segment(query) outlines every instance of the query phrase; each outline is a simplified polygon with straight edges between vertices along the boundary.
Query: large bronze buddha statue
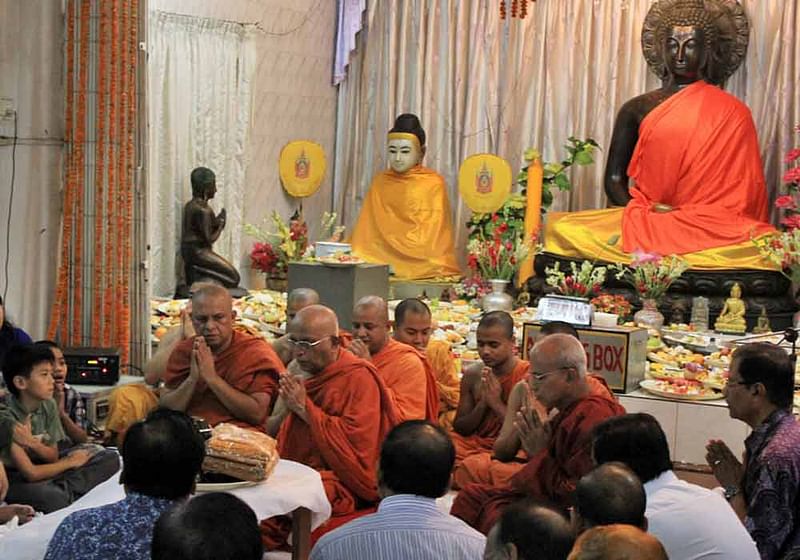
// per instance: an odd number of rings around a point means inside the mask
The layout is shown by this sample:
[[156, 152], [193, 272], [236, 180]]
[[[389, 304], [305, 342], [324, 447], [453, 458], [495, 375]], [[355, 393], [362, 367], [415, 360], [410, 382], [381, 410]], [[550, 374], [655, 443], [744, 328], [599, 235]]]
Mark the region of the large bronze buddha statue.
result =
[[183, 262], [184, 274], [184, 283], [179, 285], [176, 290], [176, 297], [188, 297], [188, 287], [198, 280], [211, 279], [232, 290], [235, 296], [245, 291], [239, 288], [240, 274], [228, 260], [214, 252], [212, 248], [226, 226], [226, 212], [224, 208], [216, 216], [208, 201], [216, 195], [216, 184], [214, 171], [204, 167], [198, 167], [193, 170], [190, 177], [193, 197], [184, 207], [182, 217], [180, 251]]
[[[619, 208], [551, 216], [545, 234], [546, 250], [564, 256], [600, 258], [604, 260], [628, 262], [633, 251], [683, 255], [693, 269], [773, 269], [759, 255], [750, 238], [773, 231], [768, 220], [767, 198], [757, 137], [751, 113], [743, 103], [719, 87], [742, 61], [746, 47], [747, 21], [738, 4], [719, 0], [661, 0], [650, 9], [642, 34], [644, 55], [663, 80], [662, 87], [629, 100], [621, 107], [615, 123], [605, 173], [605, 189], [611, 204]], [[621, 247], [605, 247], [604, 243], [616, 233], [621, 233]]]
[[[544, 258], [536, 266], [537, 272], [553, 260], [572, 259], [630, 263], [634, 252], [681, 255], [690, 265], [688, 276], [702, 277], [700, 293], [704, 295], [726, 295], [733, 280], [751, 273], [761, 287], [754, 291], [745, 283], [749, 295], [774, 296], [786, 288], [774, 266], [762, 258], [751, 239], [775, 231], [768, 221], [768, 201], [756, 131], [750, 111], [741, 101], [721, 88], [745, 57], [750, 27], [741, 6], [733, 0], [660, 0], [651, 7], [642, 30], [642, 49], [649, 66], [662, 79], [662, 87], [629, 100], [620, 109], [615, 122], [603, 181], [611, 208], [570, 213], [549, 213], [544, 232]], [[700, 295], [684, 282], [676, 282], [676, 289]]]

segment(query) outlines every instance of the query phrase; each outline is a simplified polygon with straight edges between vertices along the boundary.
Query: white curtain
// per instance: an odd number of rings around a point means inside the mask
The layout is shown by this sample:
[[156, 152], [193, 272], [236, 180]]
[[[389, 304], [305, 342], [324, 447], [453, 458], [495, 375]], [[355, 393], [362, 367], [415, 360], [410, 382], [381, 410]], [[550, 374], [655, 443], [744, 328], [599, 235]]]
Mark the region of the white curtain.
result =
[[175, 262], [179, 246], [182, 207], [191, 197], [189, 174], [197, 166], [206, 166], [215, 172], [218, 191], [211, 203], [216, 213], [224, 206], [227, 211], [227, 226], [213, 248], [234, 264], [240, 261], [246, 162], [245, 156], [252, 109], [252, 82], [255, 66], [255, 43], [250, 26], [231, 22], [154, 11], [150, 14], [148, 75], [149, 131], [149, 200], [150, 282], [153, 295], [170, 295], [175, 288], [176, 274]]
[[[449, 187], [459, 250], [463, 249], [469, 212], [457, 193], [457, 171], [463, 159], [478, 152], [492, 152], [506, 158], [517, 173], [523, 150], [532, 146], [541, 150], [546, 161], [560, 161], [566, 154], [563, 147], [569, 136], [592, 137], [607, 149], [616, 113], [624, 101], [661, 85], [647, 67], [639, 46], [642, 23], [653, 0], [539, 0], [529, 5], [527, 19], [499, 19], [499, 0], [407, 0], [403, 2], [371, 1], [364, 29], [360, 34], [344, 80], [339, 86], [335, 192], [335, 206], [349, 228], [354, 223], [373, 174], [385, 167], [385, 135], [397, 113], [417, 112], [428, 135], [425, 164], [443, 174]], [[800, 121], [800, 102], [796, 93], [800, 75], [800, 0], [741, 0], [752, 24], [748, 57], [727, 88], [751, 107], [758, 130], [768, 183], [774, 196], [784, 167], [781, 159], [797, 138], [791, 128]], [[557, 195], [554, 210], [604, 208], [606, 200], [601, 183], [606, 154], [600, 151], [596, 165], [573, 172], [574, 192]]]

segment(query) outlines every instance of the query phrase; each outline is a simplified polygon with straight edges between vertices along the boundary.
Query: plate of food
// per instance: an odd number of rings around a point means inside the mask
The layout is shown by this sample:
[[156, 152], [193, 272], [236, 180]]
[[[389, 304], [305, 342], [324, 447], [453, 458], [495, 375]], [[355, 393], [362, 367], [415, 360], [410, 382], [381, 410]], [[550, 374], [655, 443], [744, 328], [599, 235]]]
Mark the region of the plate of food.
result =
[[655, 395], [671, 399], [682, 400], [717, 400], [723, 398], [722, 393], [713, 389], [706, 387], [701, 383], [694, 381], [684, 379], [664, 380], [646, 379], [640, 382], [640, 387], [646, 391]]

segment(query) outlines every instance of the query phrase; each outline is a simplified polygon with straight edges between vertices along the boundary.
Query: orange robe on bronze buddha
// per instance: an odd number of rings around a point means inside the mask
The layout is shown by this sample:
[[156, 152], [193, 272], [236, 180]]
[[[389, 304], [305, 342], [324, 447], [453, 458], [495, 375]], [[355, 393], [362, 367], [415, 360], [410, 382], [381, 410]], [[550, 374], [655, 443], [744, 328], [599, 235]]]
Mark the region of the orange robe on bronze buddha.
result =
[[[450, 433], [456, 452], [456, 466], [467, 457], [473, 454], [492, 451], [494, 443], [502, 427], [503, 419], [492, 411], [487, 409], [481, 423], [472, 435], [464, 436], [454, 431]], [[507, 403], [510, 392], [516, 383], [526, 378], [529, 370], [529, 362], [520, 360], [510, 373], [498, 378], [502, 391], [501, 397], [503, 402]]]
[[398, 279], [425, 279], [461, 275], [456, 256], [450, 206], [445, 183], [442, 176], [430, 169], [417, 165], [405, 173], [398, 173], [390, 169], [378, 173], [373, 180], [352, 234], [351, 242], [353, 252], [368, 262], [391, 264]]
[[[545, 251], [567, 257], [577, 258], [588, 257], [608, 261], [629, 263], [634, 251], [682, 255], [692, 268], [705, 269], [743, 268], [773, 270], [774, 266], [762, 259], [751, 238], [772, 232], [774, 228], [768, 222], [767, 198], [757, 137], [750, 111], [741, 101], [717, 87], [700, 80], [677, 92], [651, 111], [641, 122], [638, 140], [627, 172], [635, 184], [630, 190], [632, 198], [625, 207], [563, 214], [555, 213], [549, 216], [545, 231]], [[672, 211], [660, 213], [652, 209], [654, 202], [672, 206]], [[608, 245], [608, 239], [622, 233], [622, 247]]]

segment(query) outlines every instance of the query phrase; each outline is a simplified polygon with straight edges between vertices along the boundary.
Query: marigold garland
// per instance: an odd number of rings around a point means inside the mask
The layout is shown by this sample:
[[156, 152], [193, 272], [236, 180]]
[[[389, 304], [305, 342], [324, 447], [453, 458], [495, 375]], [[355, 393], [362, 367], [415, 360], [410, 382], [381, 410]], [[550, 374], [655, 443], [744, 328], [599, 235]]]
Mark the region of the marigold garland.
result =
[[[103, 286], [105, 278], [104, 228], [103, 212], [104, 200], [104, 174], [106, 149], [105, 124], [106, 115], [108, 31], [109, 15], [107, 9], [101, 4], [99, 28], [98, 53], [98, 73], [96, 98], [97, 104], [97, 115], [95, 153], [95, 194], [94, 239], [95, 243], [93, 269], [93, 310], [103, 310]], [[100, 346], [102, 328], [102, 324], [110, 320], [108, 316], [99, 317], [95, 314], [91, 327], [91, 340], [92, 346]]]

